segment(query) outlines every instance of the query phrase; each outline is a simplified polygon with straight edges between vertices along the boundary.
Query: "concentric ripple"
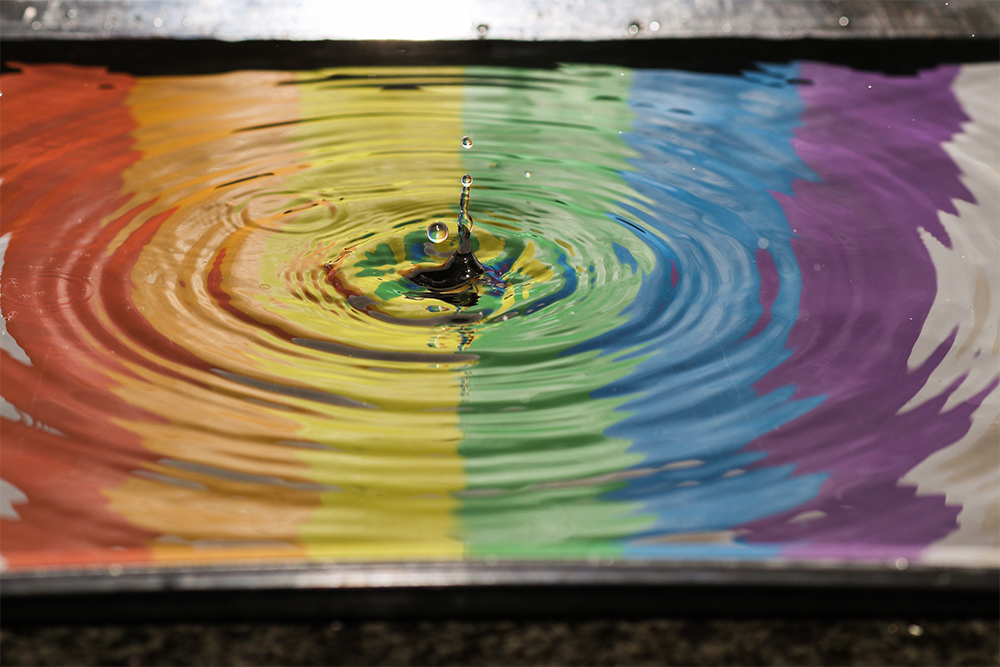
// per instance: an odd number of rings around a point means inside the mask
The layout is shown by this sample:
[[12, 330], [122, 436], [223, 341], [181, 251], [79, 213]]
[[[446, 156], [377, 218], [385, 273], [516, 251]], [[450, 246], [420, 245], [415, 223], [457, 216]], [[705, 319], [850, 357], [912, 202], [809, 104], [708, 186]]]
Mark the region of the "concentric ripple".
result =
[[[968, 250], [990, 232], [979, 209], [965, 211], [966, 231], [944, 230], [937, 218], [995, 185], [966, 185], [944, 148], [968, 119], [953, 92], [954, 67], [897, 80], [808, 64], [788, 64], [737, 76], [570, 66], [548, 71], [475, 68], [363, 69], [136, 79], [91, 68], [46, 65], [5, 76], [2, 263], [4, 484], [21, 495], [4, 516], [4, 557], [12, 567], [128, 560], [232, 558], [444, 558], [502, 554], [524, 557], [766, 557], [787, 553], [911, 558], [957, 529], [956, 514], [940, 490], [919, 497], [897, 485], [921, 460], [978, 434], [996, 410], [995, 335], [996, 281], [984, 272], [994, 255], [967, 259], [974, 315], [937, 316], [936, 295], [964, 290], [936, 279], [928, 244]], [[445, 292], [423, 289], [409, 277], [442, 263], [456, 251], [462, 174], [471, 174], [472, 250], [487, 272], [473, 283]], [[844, 121], [852, 112], [830, 90], [861, 91], [868, 81], [893, 88], [870, 112], [880, 122], [914, 124], [875, 140]], [[919, 152], [923, 172], [900, 170], [900, 159]], [[929, 433], [902, 457], [894, 441]], [[856, 483], [853, 470], [879, 470]], [[923, 388], [937, 371], [937, 392]], [[969, 543], [990, 539], [986, 526]]]

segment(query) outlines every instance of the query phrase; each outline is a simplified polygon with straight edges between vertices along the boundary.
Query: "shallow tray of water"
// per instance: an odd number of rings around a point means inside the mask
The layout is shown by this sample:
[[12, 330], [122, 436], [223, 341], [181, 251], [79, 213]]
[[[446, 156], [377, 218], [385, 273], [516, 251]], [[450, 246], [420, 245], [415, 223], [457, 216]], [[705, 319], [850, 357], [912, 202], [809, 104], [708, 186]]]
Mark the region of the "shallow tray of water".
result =
[[[725, 73], [578, 63], [542, 68], [474, 66], [356, 67], [139, 76], [81, 64], [10, 64], [3, 78], [0, 304], [2, 311], [2, 550], [5, 605], [34, 596], [184, 590], [379, 591], [369, 610], [410, 608], [393, 593], [450, 590], [445, 609], [525, 608], [558, 587], [566, 609], [582, 591], [694, 591], [743, 586], [745, 590], [995, 592], [998, 557], [998, 214], [998, 63], [940, 64], [902, 75], [792, 59]], [[341, 596], [340, 612], [361, 602]]]

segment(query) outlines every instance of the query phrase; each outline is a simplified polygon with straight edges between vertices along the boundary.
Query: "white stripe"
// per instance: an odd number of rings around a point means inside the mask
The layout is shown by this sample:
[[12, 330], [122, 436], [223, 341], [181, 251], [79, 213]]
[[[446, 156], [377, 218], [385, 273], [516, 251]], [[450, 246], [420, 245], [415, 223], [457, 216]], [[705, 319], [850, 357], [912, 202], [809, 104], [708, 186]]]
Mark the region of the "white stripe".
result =
[[[998, 336], [1000, 297], [1000, 112], [1000, 64], [988, 63], [963, 67], [952, 88], [971, 121], [963, 125], [963, 132], [943, 146], [962, 171], [961, 180], [977, 199], [975, 204], [956, 200], [957, 215], [940, 213], [941, 220], [954, 245], [948, 250], [928, 234], [923, 235], [937, 273], [938, 292], [920, 338], [909, 359], [911, 368], [919, 365], [957, 327], [956, 342], [922, 389], [903, 409], [908, 410], [921, 405], [964, 376], [961, 384], [944, 406], [945, 411], [980, 392], [1000, 375], [1000, 340]], [[927, 458], [900, 481], [918, 486], [918, 495], [945, 494], [949, 505], [960, 505], [959, 529], [927, 550], [923, 558], [929, 562], [963, 565], [960, 553], [963, 548], [996, 562], [1000, 559], [1000, 390], [994, 389], [972, 416], [971, 430], [959, 441]]]

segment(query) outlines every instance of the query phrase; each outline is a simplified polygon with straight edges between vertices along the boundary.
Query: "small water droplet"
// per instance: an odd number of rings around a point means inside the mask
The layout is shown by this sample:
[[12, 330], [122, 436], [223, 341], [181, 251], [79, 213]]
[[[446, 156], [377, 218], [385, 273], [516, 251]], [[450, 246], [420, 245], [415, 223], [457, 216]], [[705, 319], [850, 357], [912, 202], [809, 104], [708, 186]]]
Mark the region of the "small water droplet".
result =
[[430, 312], [442, 312], [446, 309], [442, 306], [436, 305], [431, 305], [433, 306], [428, 306], [427, 309]]
[[838, 21], [838, 22], [841, 27], [845, 27], [849, 25], [850, 21], [850, 19], [846, 16], [841, 16]]
[[434, 243], [439, 243], [447, 239], [449, 234], [447, 226], [443, 223], [439, 222], [435, 222], [427, 227], [427, 235], [430, 241]]
[[757, 244], [760, 249], [765, 249], [769, 247], [769, 240], [764, 238], [762, 238], [758, 240]]
[[489, 26], [485, 24], [481, 24], [477, 26], [477, 32], [480, 37], [485, 37], [489, 30]]
[[531, 176], [530, 170], [525, 172], [525, 177], [528, 178], [532, 177]]
[[628, 26], [628, 33], [631, 35], [635, 35], [640, 31], [640, 27], [637, 23], [633, 23]]
[[471, 186], [473, 182], [471, 175], [465, 174], [462, 178], [462, 185], [467, 188]]
[[265, 283], [260, 283], [259, 286], [260, 289], [270, 289], [271, 287], [269, 284]]
[[463, 147], [467, 149], [472, 147], [473, 143], [471, 139], [467, 136], [466, 136], [462, 138], [461, 143]]

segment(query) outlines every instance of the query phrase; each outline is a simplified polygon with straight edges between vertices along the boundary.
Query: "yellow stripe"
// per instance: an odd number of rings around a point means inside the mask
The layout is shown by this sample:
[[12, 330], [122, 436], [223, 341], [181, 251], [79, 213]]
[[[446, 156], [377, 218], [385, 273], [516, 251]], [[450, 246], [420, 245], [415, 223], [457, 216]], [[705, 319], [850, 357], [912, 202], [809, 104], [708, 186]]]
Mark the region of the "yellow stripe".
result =
[[[341, 487], [341, 491], [322, 494], [322, 504], [299, 534], [316, 557], [395, 559], [457, 557], [464, 551], [455, 531], [453, 492], [464, 488], [463, 467], [457, 449], [462, 438], [455, 409], [460, 402], [460, 375], [448, 355], [442, 355], [440, 364], [380, 363], [371, 373], [353, 372], [350, 382], [362, 388], [367, 400], [376, 402], [380, 409], [350, 420], [310, 419], [304, 434], [309, 440], [336, 445], [339, 449], [303, 451], [298, 457], [309, 464], [314, 481]], [[313, 142], [315, 171], [301, 174], [302, 188], [348, 193], [341, 208], [316, 212], [353, 233], [373, 233], [364, 244], [388, 243], [398, 263], [406, 255], [399, 240], [414, 228], [393, 229], [385, 223], [394, 207], [443, 206], [446, 210], [457, 200], [461, 170], [460, 158], [462, 85], [428, 87], [419, 91], [383, 90], [381, 86], [362, 86], [363, 79], [340, 84], [302, 84], [301, 117], [328, 119], [300, 125], [297, 135], [306, 143]], [[364, 315], [336, 331], [336, 339], [370, 349], [427, 353], [459, 349], [461, 338], [459, 332], [389, 324]], [[391, 77], [404, 72], [381, 69], [346, 69], [302, 74], [304, 80], [332, 74]], [[459, 79], [462, 69], [404, 70], [410, 76], [428, 73]], [[407, 189], [418, 185], [420, 201], [407, 201]], [[327, 261], [332, 261], [344, 247], [331, 247]], [[292, 320], [306, 314], [286, 311], [283, 315]]]

